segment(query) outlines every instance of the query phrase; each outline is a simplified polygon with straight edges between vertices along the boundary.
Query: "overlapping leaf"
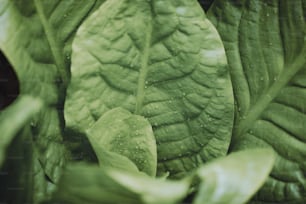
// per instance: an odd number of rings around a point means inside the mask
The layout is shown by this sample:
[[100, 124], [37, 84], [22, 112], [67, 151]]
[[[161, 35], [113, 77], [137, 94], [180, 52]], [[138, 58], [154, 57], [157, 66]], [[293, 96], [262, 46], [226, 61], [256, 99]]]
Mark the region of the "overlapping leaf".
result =
[[29, 124], [31, 120], [43, 107], [42, 101], [28, 96], [23, 96], [18, 98], [15, 102], [0, 113], [0, 181], [0, 202], [7, 203], [19, 203], [28, 202], [35, 203], [43, 198], [46, 193], [46, 186], [45, 175], [38, 161], [36, 152], [33, 148], [33, 142], [31, 136], [29, 133]]
[[150, 123], [144, 118], [138, 115], [133, 115], [128, 111], [121, 108], [116, 108], [107, 112], [87, 131], [87, 135], [93, 147], [98, 158], [99, 162], [102, 167], [107, 167], [107, 166], [118, 169], [137, 171], [141, 171], [149, 175], [154, 177], [156, 174], [157, 162], [156, 143]]
[[283, 0], [273, 0], [267, 1], [261, 0], [239, 1], [230, 0], [222, 1], [216, 0], [208, 15], [216, 26], [224, 42], [229, 63], [236, 104], [236, 111], [235, 128], [233, 132], [233, 141], [231, 147], [232, 151], [254, 147], [268, 146], [273, 148], [278, 154], [277, 161], [270, 178], [257, 196], [257, 200], [265, 202], [304, 203], [306, 195], [306, 167], [305, 163], [306, 149], [306, 44], [305, 40], [306, 26], [305, 20], [306, 8], [306, 2], [302, 0], [289, 1]]
[[199, 4], [194, 0], [171, 0], [167, 1], [155, 0], [144, 1], [140, 0], [110, 0], [101, 6], [80, 28], [73, 44], [72, 65], [72, 79], [65, 107], [65, 117], [68, 127], [74, 130], [84, 132], [107, 111], [116, 107], [122, 107], [135, 114], [141, 115], [148, 119], [152, 126], [158, 145], [159, 174], [169, 170], [172, 176], [180, 176], [206, 161], [219, 156], [226, 154], [230, 139], [232, 125], [233, 109], [232, 89], [228, 74], [226, 60], [222, 44], [215, 29], [206, 18]]
[[202, 166], [198, 171], [179, 181], [174, 181], [162, 179], [155, 179], [139, 172], [124, 171], [116, 169], [93, 166], [86, 164], [76, 164], [69, 166], [65, 171], [59, 184], [59, 188], [55, 195], [55, 199], [49, 203], [57, 202], [74, 203], [118, 203], [161, 204], [182, 203], [183, 198], [187, 195], [194, 179], [200, 178], [200, 188], [193, 203], [198, 204], [206, 203], [211, 204], [222, 204], [226, 203], [233, 204], [241, 204], [246, 202], [258, 189], [264, 182], [273, 166], [274, 158], [274, 151], [267, 149], [259, 149], [255, 150], [248, 150], [235, 153]]
[[272, 169], [275, 160], [274, 153], [271, 149], [256, 149], [254, 150], [247, 150], [233, 153], [226, 157], [218, 159], [202, 167], [198, 170], [198, 174], [202, 181], [199, 191], [194, 201], [194, 204], [201, 204], [205, 203], [210, 204], [244, 204], [253, 196], [264, 183], [269, 174]]
[[62, 1], [58, 0], [54, 1], [28, 0], [23, 1], [17, 0], [0, 0], [0, 49], [6, 56], [16, 71], [20, 82], [21, 94], [29, 94], [43, 99], [51, 108], [43, 111], [32, 123], [32, 131], [36, 143], [39, 150], [40, 160], [44, 167], [48, 176], [55, 182], [58, 176], [58, 167], [63, 165], [65, 158], [65, 149], [62, 144], [63, 140], [62, 136], [63, 118], [61, 112], [65, 91], [65, 86], [68, 82], [68, 67], [70, 62], [71, 42], [78, 27], [87, 16], [93, 10], [103, 2], [103, 0], [77, 1]]

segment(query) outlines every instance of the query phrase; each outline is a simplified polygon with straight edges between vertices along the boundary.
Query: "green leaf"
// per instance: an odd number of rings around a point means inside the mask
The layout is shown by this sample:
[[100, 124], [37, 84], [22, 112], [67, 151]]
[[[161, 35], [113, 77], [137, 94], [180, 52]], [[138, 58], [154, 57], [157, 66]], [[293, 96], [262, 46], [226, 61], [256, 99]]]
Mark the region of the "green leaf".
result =
[[110, 171], [109, 173], [112, 178], [121, 185], [128, 189], [130, 191], [140, 196], [142, 203], [155, 204], [166, 204], [177, 203], [181, 200], [187, 195], [190, 183], [190, 179], [188, 178], [177, 181], [165, 180], [164, 178], [156, 179], [150, 178], [144, 175], [138, 174], [127, 173], [118, 171]]
[[6, 109], [0, 113], [0, 130], [1, 134], [0, 145], [0, 168], [5, 160], [5, 154], [9, 146], [17, 135], [23, 128], [27, 124], [29, 123], [32, 117], [40, 111], [42, 107], [42, 102], [39, 100], [28, 96], [24, 96], [20, 98]]
[[47, 192], [46, 188], [47, 184], [45, 180], [45, 175], [39, 163], [37, 154], [33, 149], [32, 135], [29, 126], [31, 119], [42, 109], [43, 105], [42, 101], [28, 96], [21, 96], [11, 105], [6, 109], [0, 113], [0, 129], [1, 133], [0, 146], [0, 202], [7, 203], [36, 203], [46, 197]]
[[[101, 166], [108, 165], [116, 167], [124, 166], [124, 168], [135, 170], [134, 166], [129, 163], [131, 162], [125, 159], [129, 158], [137, 166], [139, 170], [153, 176], [156, 174], [157, 162], [156, 143], [150, 123], [143, 117], [131, 114], [130, 112], [121, 108], [115, 108], [105, 113], [87, 132], [88, 137], [98, 157]], [[117, 160], [120, 159], [120, 162]], [[126, 158], [122, 158], [122, 156]]]
[[106, 169], [88, 165], [89, 164], [78, 164], [69, 166], [61, 178], [59, 185], [59, 189], [55, 195], [55, 200], [59, 202], [78, 204], [79, 203], [100, 203], [115, 204], [119, 203], [134, 204], [139, 204], [143, 203], [152, 204], [169, 204], [176, 203], [182, 199], [186, 194], [190, 183], [186, 180], [180, 181], [165, 181], [152, 178], [143, 174], [136, 173], [136, 174], [120, 171], [113, 169]]
[[305, 163], [306, 151], [306, 40], [306, 25], [305, 21], [306, 5], [304, 0], [287, 1], [283, 0], [279, 1], [275, 0], [268, 1], [260, 0], [241, 1], [227, 0], [217, 0], [209, 12], [209, 17], [215, 24], [223, 40], [228, 58], [236, 103], [236, 116], [231, 147], [231, 151], [260, 147], [272, 147], [278, 154], [275, 166], [268, 181], [259, 193], [256, 200], [266, 203], [276, 202], [289, 203], [306, 203], [306, 181], [305, 177], [306, 167]]
[[124, 171], [139, 172], [139, 170], [135, 163], [131, 161], [128, 157], [124, 156], [121, 154], [114, 152], [106, 150], [100, 146], [92, 143], [95, 152], [97, 156], [101, 167], [106, 168], [118, 169]]
[[69, 1], [54, 0], [50, 1], [34, 0], [1, 0], [0, 5], [0, 48], [15, 69], [20, 83], [20, 94], [28, 94], [43, 99], [51, 108], [45, 110], [40, 113], [32, 123], [32, 130], [39, 153], [40, 157], [40, 161], [49, 177], [54, 183], [58, 178], [58, 172], [60, 167], [65, 163], [66, 157], [66, 150], [63, 145], [62, 130], [64, 125], [62, 112], [65, 89], [69, 79], [68, 69], [70, 64], [71, 43], [74, 37], [76, 30], [83, 21], [95, 8], [101, 4], [105, 0], [97, 0], [79, 1], [75, 0]]
[[212, 204], [244, 204], [251, 198], [264, 183], [269, 174], [272, 169], [275, 159], [273, 151], [268, 149], [256, 149], [252, 150], [247, 150], [233, 153], [226, 157], [218, 159], [200, 168], [197, 173], [202, 182], [198, 193], [194, 201], [194, 204], [201, 204], [205, 203]]
[[65, 105], [65, 118], [68, 126], [71, 130], [84, 132], [109, 110], [117, 107], [121, 107], [128, 110], [134, 114], [144, 116], [151, 124], [157, 141], [158, 161], [158, 174], [170, 171], [172, 177], [179, 177], [206, 161], [226, 154], [230, 142], [233, 114], [233, 99], [231, 85], [228, 73], [226, 59], [222, 43], [216, 31], [212, 25], [206, 18], [200, 6], [196, 0], [151, 0], [147, 1], [139, 0], [109, 0], [84, 22], [78, 31], [73, 44], [72, 63], [72, 77]]

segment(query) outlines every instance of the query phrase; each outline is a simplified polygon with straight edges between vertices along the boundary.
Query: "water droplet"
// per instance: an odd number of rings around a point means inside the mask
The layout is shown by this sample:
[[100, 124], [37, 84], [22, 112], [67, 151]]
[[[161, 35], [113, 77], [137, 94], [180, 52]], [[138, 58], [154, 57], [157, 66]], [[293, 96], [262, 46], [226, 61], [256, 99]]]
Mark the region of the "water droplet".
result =
[[265, 79], [262, 77], [261, 76], [260, 81], [263, 81]]

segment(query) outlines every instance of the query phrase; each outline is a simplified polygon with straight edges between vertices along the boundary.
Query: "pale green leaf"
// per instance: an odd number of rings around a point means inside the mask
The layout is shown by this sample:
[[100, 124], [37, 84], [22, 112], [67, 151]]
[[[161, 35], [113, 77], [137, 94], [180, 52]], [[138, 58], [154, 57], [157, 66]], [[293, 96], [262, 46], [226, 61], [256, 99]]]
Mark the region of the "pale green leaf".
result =
[[37, 203], [43, 199], [48, 193], [46, 188], [47, 182], [45, 179], [45, 175], [39, 163], [37, 154], [33, 149], [32, 135], [30, 129], [30, 122], [35, 115], [37, 115], [40, 110], [42, 110], [43, 104], [41, 100], [27, 96], [21, 96], [12, 104], [0, 113], [0, 182], [0, 202], [7, 203], [22, 203], [26, 202], [31, 203]]
[[306, 38], [306, 16], [306, 2], [302, 0], [289, 1], [285, 0], [272, 0], [268, 1], [262, 0], [237, 1], [232, 0], [216, 0], [208, 15], [216, 26], [223, 40], [228, 59], [236, 103], [236, 116], [231, 147], [232, 151], [257, 147], [272, 147], [278, 154], [275, 166], [268, 181], [255, 199], [267, 203], [281, 202], [286, 203], [306, 203], [306, 165], [305, 161], [306, 155]]
[[197, 173], [202, 182], [193, 204], [205, 204], [203, 203], [212, 204], [245, 204], [257, 191], [264, 183], [269, 174], [272, 169], [274, 162], [274, 151], [267, 149], [256, 149], [252, 150], [249, 150], [233, 153], [226, 157], [218, 159], [200, 168]]
[[109, 110], [118, 107], [122, 107], [137, 115], [144, 116], [151, 124], [157, 141], [158, 161], [158, 170], [159, 174], [170, 171], [172, 177], [180, 177], [204, 162], [226, 154], [230, 140], [233, 115], [233, 101], [232, 90], [227, 68], [226, 59], [222, 43], [216, 31], [203, 12], [196, 0], [151, 0], [147, 1], [139, 0], [110, 0], [105, 3], [91, 16], [84, 23], [78, 31], [73, 44], [71, 83], [68, 89], [67, 99], [65, 105], [65, 118], [69, 129], [84, 132]]
[[[157, 162], [156, 143], [150, 123], [144, 118], [140, 116], [131, 114], [130, 112], [121, 108], [115, 108], [105, 113], [87, 132], [88, 137], [97, 155], [101, 166], [109, 166], [109, 164], [114, 167], [127, 168], [132, 170], [136, 170], [129, 162], [127, 158], [136, 164], [139, 170], [153, 176], [156, 174]], [[117, 160], [120, 159], [120, 162]]]
[[97, 156], [101, 167], [105, 168], [109, 168], [122, 170], [134, 172], [139, 172], [139, 170], [135, 163], [131, 161], [128, 157], [124, 156], [121, 154], [111, 151], [106, 150], [102, 147], [93, 143], [92, 143], [95, 152]]
[[123, 186], [130, 191], [140, 196], [142, 203], [153, 204], [168, 204], [177, 203], [183, 199], [187, 195], [191, 179], [188, 178], [177, 181], [166, 180], [162, 178], [160, 179], [154, 179], [141, 174], [132, 173], [128, 173], [120, 171], [114, 171], [109, 171], [109, 175], [119, 184]]
[[1, 134], [0, 139], [0, 168], [3, 163], [5, 159], [5, 154], [9, 146], [13, 140], [17, 135], [17, 133], [21, 131], [41, 109], [43, 104], [40, 100], [28, 96], [24, 96], [20, 98], [6, 109], [0, 113], [0, 130]]
[[64, 173], [60, 181], [58, 190], [55, 196], [55, 203], [59, 202], [63, 202], [68, 204], [99, 203], [116, 204], [120, 203], [131, 204], [168, 204], [177, 203], [186, 196], [189, 185], [189, 180], [175, 181], [167, 181], [155, 179], [145, 175], [146, 174], [130, 173], [113, 169], [106, 169], [95, 166], [77, 164], [79, 165], [70, 165]]
[[65, 85], [68, 83], [71, 47], [71, 43], [74, 37], [76, 30], [86, 17], [105, 0], [95, 0], [79, 1], [75, 0], [69, 1], [54, 0], [50, 1], [36, 0], [0, 0], [0, 49], [8, 59], [16, 71], [20, 84], [21, 94], [28, 94], [43, 99], [51, 108], [45, 110], [40, 113], [32, 123], [32, 131], [39, 151], [40, 161], [49, 177], [55, 182], [58, 178], [59, 167], [65, 163], [66, 151], [63, 145], [62, 131], [63, 125], [64, 127], [62, 110], [65, 93]]

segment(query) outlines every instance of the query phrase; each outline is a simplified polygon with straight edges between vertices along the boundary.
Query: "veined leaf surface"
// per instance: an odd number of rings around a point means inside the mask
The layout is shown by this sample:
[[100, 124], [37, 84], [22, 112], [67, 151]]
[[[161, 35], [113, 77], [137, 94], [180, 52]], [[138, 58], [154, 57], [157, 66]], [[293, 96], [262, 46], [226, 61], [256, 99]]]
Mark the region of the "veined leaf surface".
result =
[[32, 132], [39, 151], [40, 161], [43, 165], [47, 175], [55, 182], [58, 177], [58, 167], [63, 165], [66, 157], [65, 149], [63, 145], [62, 133], [63, 121], [62, 110], [65, 93], [65, 85], [69, 80], [68, 68], [70, 61], [71, 43], [76, 30], [89, 13], [102, 3], [105, 0], [74, 1], [68, 1], [54, 0], [50, 1], [34, 0], [0, 0], [0, 48], [12, 65], [17, 73], [20, 84], [21, 94], [28, 94], [43, 99], [50, 108], [42, 111], [32, 123]]
[[65, 119], [69, 128], [83, 132], [92, 125], [107, 111], [116, 107], [122, 107], [135, 114], [141, 115], [148, 119], [152, 126], [157, 142], [159, 174], [169, 170], [173, 176], [181, 176], [184, 172], [189, 171], [207, 160], [226, 154], [230, 139], [233, 115], [233, 101], [231, 85], [227, 69], [226, 59], [223, 46], [216, 31], [212, 25], [206, 18], [199, 4], [194, 0], [185, 1], [181, 0], [151, 0], [147, 1], [139, 0], [108, 0], [93, 15], [88, 18], [78, 31], [73, 44], [72, 65], [72, 77], [65, 106]]
[[255, 147], [272, 147], [278, 154], [275, 166], [268, 181], [258, 194], [256, 199], [265, 203], [275, 202], [286, 203], [306, 203], [306, 164], [305, 160], [306, 156], [306, 46], [305, 39], [306, 26], [305, 22], [306, 4], [304, 0], [287, 1], [283, 0], [278, 1], [274, 0], [267, 1], [261, 0], [240, 1], [228, 0], [224, 1], [216, 0], [208, 15], [216, 26], [223, 40], [229, 63], [236, 104], [236, 116], [231, 147], [231, 151]]

